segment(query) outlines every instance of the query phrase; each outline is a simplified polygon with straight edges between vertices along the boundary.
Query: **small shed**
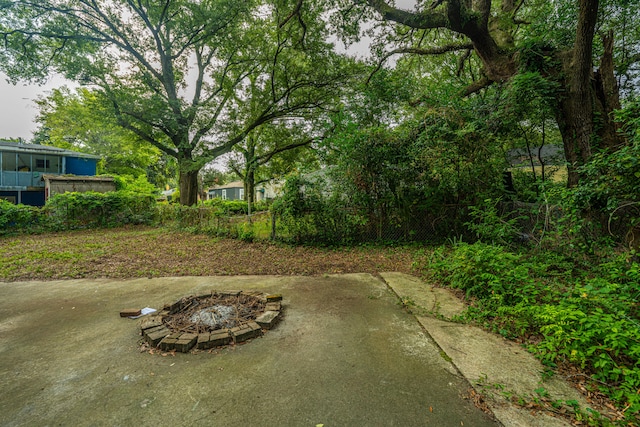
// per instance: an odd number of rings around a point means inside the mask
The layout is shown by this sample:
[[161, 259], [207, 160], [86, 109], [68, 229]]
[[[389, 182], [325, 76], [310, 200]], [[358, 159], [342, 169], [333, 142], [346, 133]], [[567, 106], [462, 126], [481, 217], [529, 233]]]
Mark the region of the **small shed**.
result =
[[45, 200], [54, 195], [69, 192], [84, 192], [91, 191], [103, 193], [116, 190], [116, 184], [114, 178], [105, 176], [77, 176], [55, 175], [43, 175], [42, 178], [45, 184]]

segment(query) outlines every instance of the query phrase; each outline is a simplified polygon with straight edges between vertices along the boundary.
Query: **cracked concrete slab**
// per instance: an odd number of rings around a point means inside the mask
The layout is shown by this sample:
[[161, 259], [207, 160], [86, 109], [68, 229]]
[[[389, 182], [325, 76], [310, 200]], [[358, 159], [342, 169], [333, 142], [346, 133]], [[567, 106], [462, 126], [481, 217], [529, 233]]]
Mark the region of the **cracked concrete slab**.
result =
[[[241, 277], [189, 277], [122, 280], [84, 280], [0, 283], [0, 426], [55, 425], [94, 426], [201, 425], [224, 426], [401, 426], [486, 427], [499, 425], [464, 397], [470, 386], [413, 317], [402, 310], [386, 284], [367, 273], [318, 277], [245, 276]], [[140, 320], [121, 318], [118, 312], [127, 307], [160, 307], [179, 298], [214, 289], [222, 290], [237, 289], [283, 294], [284, 319], [260, 338], [210, 353], [206, 351], [195, 354], [151, 354], [139, 351]]]

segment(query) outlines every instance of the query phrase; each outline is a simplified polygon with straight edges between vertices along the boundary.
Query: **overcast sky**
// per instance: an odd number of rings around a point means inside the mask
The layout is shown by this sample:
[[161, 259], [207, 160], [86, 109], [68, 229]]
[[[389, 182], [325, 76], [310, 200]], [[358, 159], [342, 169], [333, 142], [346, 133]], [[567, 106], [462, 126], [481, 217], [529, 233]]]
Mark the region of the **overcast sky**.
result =
[[[66, 84], [71, 86], [75, 85], [59, 77], [55, 77], [49, 80], [44, 86], [30, 85], [19, 83], [16, 86], [6, 82], [6, 74], [0, 73], [0, 139], [9, 138], [22, 138], [26, 141], [31, 141], [33, 137], [33, 133], [37, 127], [35, 121], [38, 111], [35, 101], [39, 96], [45, 96], [53, 88], [61, 87]], [[400, 7], [407, 9], [411, 9], [415, 3], [415, 0], [397, 0], [396, 4]], [[369, 50], [362, 46], [349, 48], [350, 53], [356, 51]], [[340, 47], [341, 43], [336, 43], [336, 47]]]
[[20, 83], [14, 86], [6, 81], [6, 75], [0, 73], [0, 118], [0, 139], [7, 138], [15, 138], [20, 137], [28, 141], [32, 139], [33, 132], [36, 128], [34, 121], [37, 111], [34, 101], [38, 95], [43, 94], [47, 91], [64, 83], [59, 79], [54, 79], [45, 87], [41, 87], [34, 85], [27, 85]]

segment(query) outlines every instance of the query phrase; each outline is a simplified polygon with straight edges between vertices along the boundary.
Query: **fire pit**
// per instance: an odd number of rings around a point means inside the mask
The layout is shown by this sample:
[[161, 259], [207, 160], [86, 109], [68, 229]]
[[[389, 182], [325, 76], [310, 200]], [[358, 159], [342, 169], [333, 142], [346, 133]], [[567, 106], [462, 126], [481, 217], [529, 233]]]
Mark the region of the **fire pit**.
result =
[[220, 346], [239, 343], [261, 335], [263, 331], [273, 328], [280, 319], [282, 311], [282, 296], [248, 291], [213, 291], [183, 298], [171, 304], [165, 305], [159, 313], [144, 320], [141, 324], [141, 332], [146, 345], [166, 351], [188, 352], [195, 348], [205, 350]]

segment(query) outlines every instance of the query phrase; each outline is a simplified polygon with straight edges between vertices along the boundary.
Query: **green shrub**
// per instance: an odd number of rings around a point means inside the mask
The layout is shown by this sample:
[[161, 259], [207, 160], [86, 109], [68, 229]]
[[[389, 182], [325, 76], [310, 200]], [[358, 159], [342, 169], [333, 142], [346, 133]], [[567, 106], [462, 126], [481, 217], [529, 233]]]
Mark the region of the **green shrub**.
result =
[[298, 243], [318, 243], [335, 245], [352, 243], [361, 230], [364, 222], [362, 218], [355, 214], [346, 206], [345, 199], [336, 193], [329, 194], [325, 193], [326, 184], [322, 179], [311, 180], [298, 176], [291, 176], [286, 180], [281, 197], [276, 200], [272, 206], [272, 211], [278, 218], [279, 236], [285, 236], [288, 240]]
[[17, 205], [2, 199], [0, 199], [0, 234], [5, 234], [14, 231], [36, 231], [43, 226], [43, 216], [41, 210], [35, 207], [19, 204]]
[[[217, 208], [226, 215], [248, 215], [248, 202], [241, 200], [226, 200], [219, 198], [214, 198], [203, 202], [202, 205], [206, 207], [213, 207]], [[269, 206], [266, 201], [252, 202], [251, 209], [252, 214], [258, 212], [269, 210]]]
[[469, 214], [472, 220], [465, 223], [465, 226], [471, 231], [475, 233], [477, 238], [486, 243], [490, 243], [502, 245], [514, 245], [518, 240], [518, 236], [522, 234], [518, 226], [518, 221], [522, 218], [512, 214], [510, 218], [506, 215], [501, 215], [498, 209], [500, 203], [500, 199], [497, 200], [487, 199], [476, 206], [469, 207]]
[[239, 239], [246, 242], [253, 242], [256, 237], [253, 225], [249, 223], [242, 223], [236, 225], [235, 236]]
[[508, 337], [533, 338], [529, 347], [546, 365], [553, 366], [563, 363], [576, 364], [594, 380], [593, 384], [626, 410], [627, 421], [635, 422], [640, 412], [640, 396], [637, 392], [640, 388], [640, 325], [638, 300], [640, 296], [640, 264], [630, 261], [633, 254], [619, 255], [588, 266], [576, 262], [571, 258], [552, 251], [512, 253], [503, 247], [478, 242], [473, 244], [459, 243], [449, 248], [443, 247], [436, 250], [431, 259], [432, 276], [446, 286], [463, 289], [472, 302], [466, 318], [480, 323]]
[[142, 175], [137, 177], [133, 177], [129, 175], [114, 175], [116, 186], [116, 190], [128, 192], [132, 194], [143, 195], [154, 195], [158, 194], [158, 189], [148, 181], [146, 176]]
[[156, 220], [157, 214], [155, 197], [151, 195], [139, 195], [124, 191], [102, 193], [92, 192], [59, 194], [50, 198], [45, 205], [44, 210], [48, 216], [48, 227], [57, 230], [63, 230], [81, 228], [114, 227], [130, 224], [152, 224]]
[[494, 309], [502, 305], [512, 305], [537, 295], [536, 285], [532, 277], [533, 266], [525, 262], [524, 256], [506, 251], [503, 247], [477, 242], [473, 244], [461, 243], [457, 244], [452, 251], [447, 251], [444, 246], [435, 251], [433, 257], [434, 261], [431, 265], [436, 278], [450, 286], [464, 290], [468, 297], [480, 300], [485, 308]]

